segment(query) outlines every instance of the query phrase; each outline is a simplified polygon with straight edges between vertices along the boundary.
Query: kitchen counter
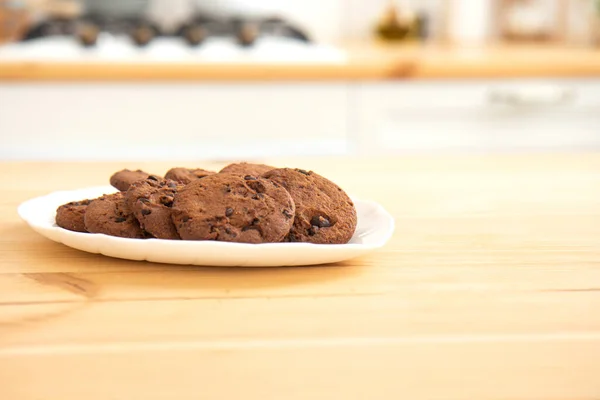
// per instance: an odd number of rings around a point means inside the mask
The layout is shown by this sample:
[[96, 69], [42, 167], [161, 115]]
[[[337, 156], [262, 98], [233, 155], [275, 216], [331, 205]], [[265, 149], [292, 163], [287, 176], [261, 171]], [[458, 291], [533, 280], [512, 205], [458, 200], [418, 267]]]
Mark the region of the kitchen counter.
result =
[[341, 62], [321, 62], [313, 60], [308, 62], [250, 62], [239, 61], [231, 63], [182, 61], [178, 62], [166, 62], [148, 61], [144, 56], [134, 62], [95, 60], [44, 61], [39, 59], [5, 59], [0, 62], [0, 81], [194, 81], [379, 81], [402, 79], [500, 78], [529, 77], [600, 77], [600, 50], [549, 46], [493, 46], [475, 49], [461, 49], [440, 46], [394, 45], [384, 45], [355, 43], [339, 46], [346, 56]]
[[[338, 182], [352, 194], [381, 202], [396, 219], [397, 230], [387, 247], [365, 257], [333, 265], [298, 268], [205, 268], [133, 262], [80, 252], [39, 236], [18, 219], [16, 208], [23, 200], [57, 190], [107, 184], [108, 175], [117, 169], [139, 167], [159, 174], [173, 163], [45, 163], [7, 162], [0, 164], [5, 187], [0, 209], [0, 397], [13, 400], [49, 398], [97, 400], [111, 398], [176, 399], [361, 399], [365, 398], [458, 399], [593, 399], [600, 394], [600, 204], [600, 153], [523, 155], [406, 156], [392, 159], [347, 159], [269, 160], [271, 163], [309, 167]], [[216, 168], [223, 164], [186, 163]]]

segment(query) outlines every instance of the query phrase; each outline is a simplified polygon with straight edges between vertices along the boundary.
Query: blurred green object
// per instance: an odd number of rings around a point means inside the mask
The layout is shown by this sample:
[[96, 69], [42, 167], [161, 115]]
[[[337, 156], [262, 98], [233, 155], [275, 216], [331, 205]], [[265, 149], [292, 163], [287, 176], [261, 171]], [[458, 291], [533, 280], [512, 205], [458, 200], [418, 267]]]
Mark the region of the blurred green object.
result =
[[0, 7], [8, 9], [19, 10], [25, 9], [26, 5], [24, 0], [9, 0], [2, 2], [0, 0]]
[[144, 14], [148, 8], [150, 0], [83, 0], [82, 3], [87, 14], [99, 14], [107, 16], [123, 17], [132, 16], [138, 16]]

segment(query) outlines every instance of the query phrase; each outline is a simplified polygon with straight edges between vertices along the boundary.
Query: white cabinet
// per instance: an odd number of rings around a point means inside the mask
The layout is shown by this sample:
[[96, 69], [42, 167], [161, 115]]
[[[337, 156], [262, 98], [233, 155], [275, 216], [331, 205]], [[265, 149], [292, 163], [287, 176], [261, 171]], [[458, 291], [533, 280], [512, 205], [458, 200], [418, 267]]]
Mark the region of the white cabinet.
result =
[[600, 147], [600, 81], [573, 80], [569, 81], [468, 81], [462, 82], [426, 81], [361, 85], [355, 94], [354, 106], [356, 111], [351, 124], [360, 131], [357, 148], [364, 152], [373, 152], [471, 150], [484, 151], [558, 148], [562, 149]]
[[418, 81], [371, 83], [352, 82], [348, 83], [206, 83], [134, 84], [130, 83], [12, 84], [0, 84], [0, 159], [248, 159], [269, 157], [401, 152], [531, 150], [600, 148], [600, 80], [566, 80], [546, 81], [524, 80], [474, 80], [470, 81]]
[[164, 84], [8, 84], [0, 85], [0, 159], [206, 159], [249, 159], [259, 157], [295, 155], [324, 155], [345, 153], [347, 144], [347, 84], [297, 84], [289, 83], [255, 84], [233, 83], [221, 84], [199, 83]]

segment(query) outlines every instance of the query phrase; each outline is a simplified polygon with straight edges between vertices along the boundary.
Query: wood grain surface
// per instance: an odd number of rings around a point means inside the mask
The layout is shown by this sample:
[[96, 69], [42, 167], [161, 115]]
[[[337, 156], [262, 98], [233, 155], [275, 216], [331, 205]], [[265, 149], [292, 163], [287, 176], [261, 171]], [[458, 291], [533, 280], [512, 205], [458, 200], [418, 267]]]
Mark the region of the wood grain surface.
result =
[[139, 167], [158, 174], [179, 165], [219, 168], [222, 164], [202, 162], [146, 163], [0, 163], [5, 183], [0, 210], [0, 399], [6, 399], [300, 399], [600, 399], [600, 154], [574, 154], [410, 156], [380, 160], [339, 158], [267, 161], [279, 165], [304, 167], [328, 176], [356, 196], [380, 201], [396, 219], [397, 230], [387, 247], [365, 257], [333, 265], [292, 268], [239, 269], [178, 266], [121, 260], [81, 252], [47, 240], [31, 230], [16, 215], [16, 205], [29, 198], [57, 190], [106, 184], [110, 174], [117, 169]]
[[521, 45], [505, 46], [491, 46], [480, 48], [461, 48], [435, 45], [431, 46], [405, 45], [385, 45], [369, 43], [351, 43], [340, 46], [347, 52], [347, 62], [333, 63], [232, 64], [196, 63], [191, 62], [173, 63], [138, 63], [90, 61], [72, 62], [29, 60], [0, 60], [0, 81], [119, 81], [123, 82], [168, 81], [381, 81], [403, 79], [449, 79], [543, 77], [600, 77], [600, 50], [589, 48]]

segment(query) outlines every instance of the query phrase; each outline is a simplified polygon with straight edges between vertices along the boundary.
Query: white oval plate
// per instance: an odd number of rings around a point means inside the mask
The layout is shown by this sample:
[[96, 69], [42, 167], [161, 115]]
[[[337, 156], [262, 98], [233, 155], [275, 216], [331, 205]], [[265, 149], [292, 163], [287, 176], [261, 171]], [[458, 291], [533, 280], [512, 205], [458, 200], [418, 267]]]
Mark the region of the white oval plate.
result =
[[58, 227], [55, 223], [56, 207], [68, 202], [95, 198], [107, 193], [115, 192], [114, 187], [104, 186], [68, 191], [60, 191], [26, 201], [19, 206], [18, 213], [35, 231], [52, 240], [83, 251], [119, 258], [164, 263], [212, 266], [265, 267], [324, 264], [342, 261], [366, 254], [384, 245], [392, 235], [394, 228], [394, 219], [378, 203], [354, 199], [358, 217], [358, 225], [354, 235], [348, 244], [340, 245], [327, 245], [303, 243], [284, 243], [250, 244], [209, 241], [195, 241], [121, 238], [106, 235], [74, 232]]

